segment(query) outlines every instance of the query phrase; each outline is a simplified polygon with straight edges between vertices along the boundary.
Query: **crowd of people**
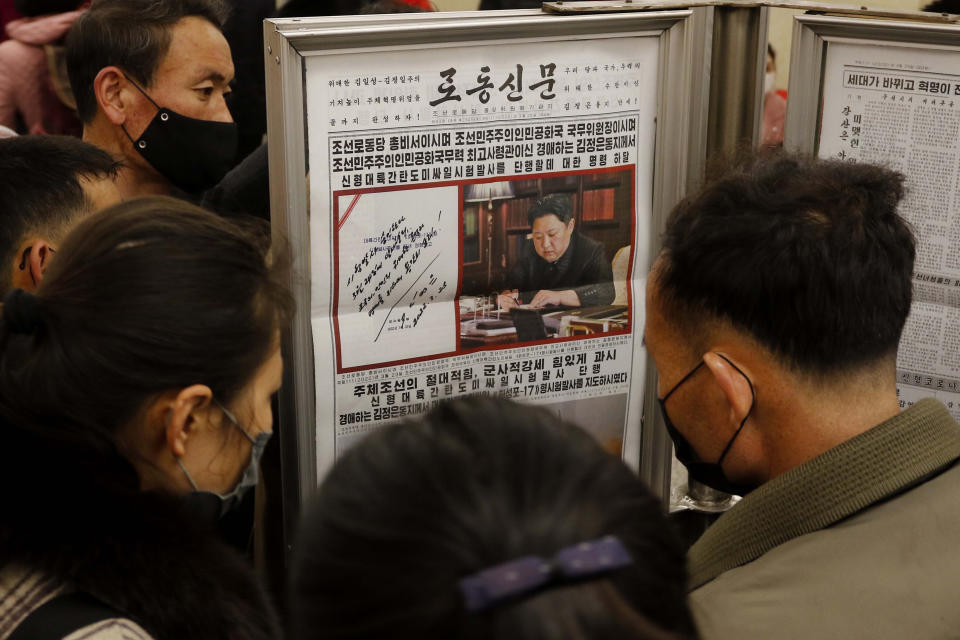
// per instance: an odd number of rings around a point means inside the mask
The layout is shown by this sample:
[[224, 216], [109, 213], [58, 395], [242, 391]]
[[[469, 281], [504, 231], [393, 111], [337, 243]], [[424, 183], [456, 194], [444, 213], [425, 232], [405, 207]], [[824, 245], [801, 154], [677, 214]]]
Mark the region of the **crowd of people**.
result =
[[[283, 379], [282, 337], [295, 308], [284, 274], [291, 256], [269, 232], [262, 57], [255, 36], [274, 3], [206, 0], [19, 0], [0, 4], [10, 40], [0, 44], [0, 453], [0, 640], [344, 639], [516, 639], [951, 638], [960, 630], [960, 610], [952, 603], [960, 564], [953, 539], [960, 523], [960, 427], [936, 399], [901, 408], [895, 386], [896, 349], [911, 307], [915, 239], [898, 211], [905, 177], [887, 168], [765, 151], [733, 162], [673, 208], [647, 281], [643, 336], [656, 370], [660, 409], [678, 458], [699, 483], [744, 497], [686, 550], [659, 501], [631, 469], [580, 428], [542, 409], [492, 397], [459, 398], [370, 434], [338, 460], [303, 515], [283, 598], [258, 575], [222, 523], [248, 502], [274, 429], [273, 399]], [[566, 203], [547, 198], [529, 215], [533, 233], [544, 235], [512, 300], [540, 287], [536, 262], [579, 242]], [[431, 10], [423, 0], [290, 0], [279, 12], [286, 16]], [[612, 292], [574, 288], [577, 304]], [[517, 6], [484, 0], [481, 9]]]

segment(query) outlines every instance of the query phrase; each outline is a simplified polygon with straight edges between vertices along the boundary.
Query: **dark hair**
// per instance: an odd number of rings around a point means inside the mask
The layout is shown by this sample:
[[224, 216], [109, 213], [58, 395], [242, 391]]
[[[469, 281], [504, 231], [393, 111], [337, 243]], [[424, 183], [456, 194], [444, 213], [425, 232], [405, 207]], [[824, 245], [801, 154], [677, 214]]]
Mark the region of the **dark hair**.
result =
[[414, 13], [428, 12], [424, 9], [410, 4], [401, 0], [373, 0], [365, 4], [359, 9], [358, 14], [362, 15], [377, 14]]
[[97, 113], [98, 105], [94, 90], [94, 81], [98, 73], [107, 66], [115, 65], [123, 70], [143, 87], [148, 88], [152, 83], [153, 75], [169, 48], [171, 41], [170, 28], [183, 18], [191, 16], [201, 17], [222, 30], [229, 12], [223, 0], [94, 0], [90, 8], [72, 26], [66, 41], [66, 61], [69, 80], [76, 100], [79, 118], [85, 123], [89, 123]]
[[56, 14], [74, 11], [83, 3], [83, 0], [14, 0], [14, 8], [21, 14], [26, 17], [33, 17], [50, 14]]
[[3, 437], [0, 457], [0, 480], [20, 482], [41, 474], [45, 483], [69, 475], [71, 484], [91, 482], [114, 493], [137, 492], [140, 486], [134, 468], [120, 455], [115, 438], [120, 429], [134, 422], [147, 401], [159, 393], [199, 383], [208, 385], [217, 399], [227, 405], [250, 380], [275, 347], [275, 334], [290, 311], [289, 293], [277, 280], [277, 267], [268, 263], [265, 237], [180, 200], [155, 197], [121, 203], [83, 220], [61, 246], [36, 295], [37, 324], [31, 333], [10, 324], [7, 309], [0, 323], [0, 421]]
[[677, 205], [667, 221], [657, 281], [667, 315], [695, 344], [697, 332], [708, 322], [722, 319], [755, 339], [797, 371], [825, 374], [852, 369], [894, 354], [911, 305], [915, 241], [909, 226], [896, 212], [905, 188], [902, 174], [872, 164], [812, 159], [778, 151], [752, 156]]
[[541, 8], [542, 4], [542, 0], [481, 0], [478, 10], [494, 10], [517, 9], [522, 9]]
[[772, 44], [768, 43], [767, 48], [767, 52], [768, 54], [775, 63], [776, 60], [776, 53], [773, 47], [772, 48]]
[[550, 194], [536, 201], [528, 211], [528, 222], [532, 226], [535, 220], [546, 215], [555, 215], [562, 223], [567, 224], [573, 217], [573, 212], [570, 197], [565, 194]]
[[58, 240], [63, 230], [80, 215], [89, 212], [93, 206], [84, 192], [81, 179], [114, 177], [120, 166], [107, 152], [73, 137], [63, 136], [20, 136], [0, 139], [0, 265], [0, 294], [10, 287], [9, 265], [13, 264], [20, 241], [30, 232], [43, 232], [51, 239]]
[[[684, 553], [661, 512], [661, 505], [627, 466], [604, 451], [587, 433], [558, 419], [548, 411], [499, 399], [469, 397], [441, 404], [423, 417], [383, 427], [346, 452], [325, 479], [301, 529], [293, 570], [293, 620], [296, 640], [364, 638], [554, 639], [577, 638], [605, 639], [691, 637], [696, 635], [687, 605]], [[467, 614], [458, 585], [460, 578], [530, 554], [550, 559], [561, 549], [607, 535], [618, 536], [635, 561], [628, 567], [578, 583], [554, 586], [479, 614]]]
[[324, 16], [357, 15], [425, 12], [425, 10], [411, 5], [401, 0], [290, 0], [277, 10], [276, 17], [282, 18]]
[[954, 14], [960, 14], [960, 0], [935, 0], [923, 7], [922, 11]]
[[290, 0], [277, 10], [276, 17], [283, 18], [325, 16], [352, 15], [356, 14], [362, 4], [362, 0]]

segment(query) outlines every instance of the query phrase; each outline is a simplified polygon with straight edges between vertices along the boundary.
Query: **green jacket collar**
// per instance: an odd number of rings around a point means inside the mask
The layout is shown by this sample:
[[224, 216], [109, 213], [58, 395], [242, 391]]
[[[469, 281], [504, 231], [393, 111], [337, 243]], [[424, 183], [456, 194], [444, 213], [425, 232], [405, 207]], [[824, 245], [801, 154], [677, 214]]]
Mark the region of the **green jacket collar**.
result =
[[726, 571], [747, 563], [788, 540], [822, 529], [902, 491], [943, 470], [960, 457], [960, 428], [940, 402], [925, 398], [903, 412], [766, 483], [752, 492], [717, 520], [690, 549], [688, 556], [691, 590], [703, 585]]

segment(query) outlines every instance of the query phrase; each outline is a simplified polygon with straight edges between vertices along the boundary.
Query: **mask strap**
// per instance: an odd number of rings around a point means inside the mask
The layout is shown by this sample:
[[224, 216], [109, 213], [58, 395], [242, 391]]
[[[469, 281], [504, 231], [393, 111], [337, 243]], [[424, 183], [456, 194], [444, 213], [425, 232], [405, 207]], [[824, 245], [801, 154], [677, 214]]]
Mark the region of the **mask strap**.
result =
[[741, 375], [745, 378], [751, 391], [752, 399], [750, 408], [732, 437], [728, 442], [716, 464], [721, 465], [723, 461], [751, 414], [756, 402], [756, 396], [754, 388], [748, 376], [728, 358], [722, 354], [716, 354], [723, 359]]
[[673, 387], [661, 400], [664, 404], [670, 396], [685, 382], [690, 378], [704, 365], [704, 361], [702, 360], [691, 370], [677, 383]]
[[177, 463], [187, 478], [194, 491], [199, 491], [198, 487], [187, 470], [186, 469], [181, 460], [180, 457], [174, 457]]
[[136, 142], [133, 137], [131, 137], [129, 133], [126, 129], [124, 124], [121, 124], [121, 128], [124, 133], [128, 138], [130, 141], [132, 145], [136, 146]]
[[159, 105], [146, 93], [144, 89], [139, 86], [135, 81], [128, 76], [125, 72], [121, 71], [122, 75], [154, 106], [159, 110], [161, 109]]
[[213, 400], [225, 415], [243, 434], [252, 444], [256, 442], [256, 439], [249, 434], [241, 425], [234, 415], [221, 403], [213, 396]]
[[[122, 75], [126, 78], [128, 82], [136, 88], [158, 111], [162, 110], [158, 104], [129, 76], [125, 72], [121, 71]], [[135, 147], [138, 146], [135, 140], [126, 129], [124, 123], [120, 126], [126, 136]], [[140, 148], [144, 148], [147, 144], [144, 142]]]

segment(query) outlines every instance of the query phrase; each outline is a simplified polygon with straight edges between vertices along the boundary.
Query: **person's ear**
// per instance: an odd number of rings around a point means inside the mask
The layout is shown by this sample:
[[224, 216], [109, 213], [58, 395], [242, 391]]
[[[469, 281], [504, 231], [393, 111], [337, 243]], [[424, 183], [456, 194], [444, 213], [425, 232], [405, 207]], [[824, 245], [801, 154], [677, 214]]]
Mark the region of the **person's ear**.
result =
[[574, 229], [575, 223], [575, 218], [571, 217], [567, 225], [567, 228], [568, 232], [572, 233]]
[[32, 281], [37, 285], [41, 282], [44, 272], [49, 265], [52, 255], [56, 253], [55, 249], [46, 242], [42, 240], [37, 240], [31, 245], [27, 261], [27, 266]]
[[185, 455], [192, 438], [204, 428], [208, 422], [207, 410], [211, 403], [213, 395], [211, 389], [205, 385], [197, 384], [182, 389], [173, 400], [166, 421], [165, 435], [167, 448], [179, 459]]
[[754, 394], [751, 383], [745, 374], [735, 366], [726, 358], [714, 352], [708, 352], [702, 357], [707, 369], [710, 373], [726, 399], [729, 409], [729, 421], [737, 427], [746, 417], [754, 405]]
[[16, 263], [13, 270], [12, 286], [32, 292], [36, 290], [42, 279], [43, 273], [48, 266], [51, 258], [56, 252], [45, 240], [33, 238], [22, 243], [16, 254]]
[[115, 66], [108, 66], [100, 70], [94, 80], [93, 89], [100, 109], [113, 125], [119, 126], [125, 123], [128, 116], [128, 112], [132, 104], [130, 91], [134, 90], [120, 69]]

